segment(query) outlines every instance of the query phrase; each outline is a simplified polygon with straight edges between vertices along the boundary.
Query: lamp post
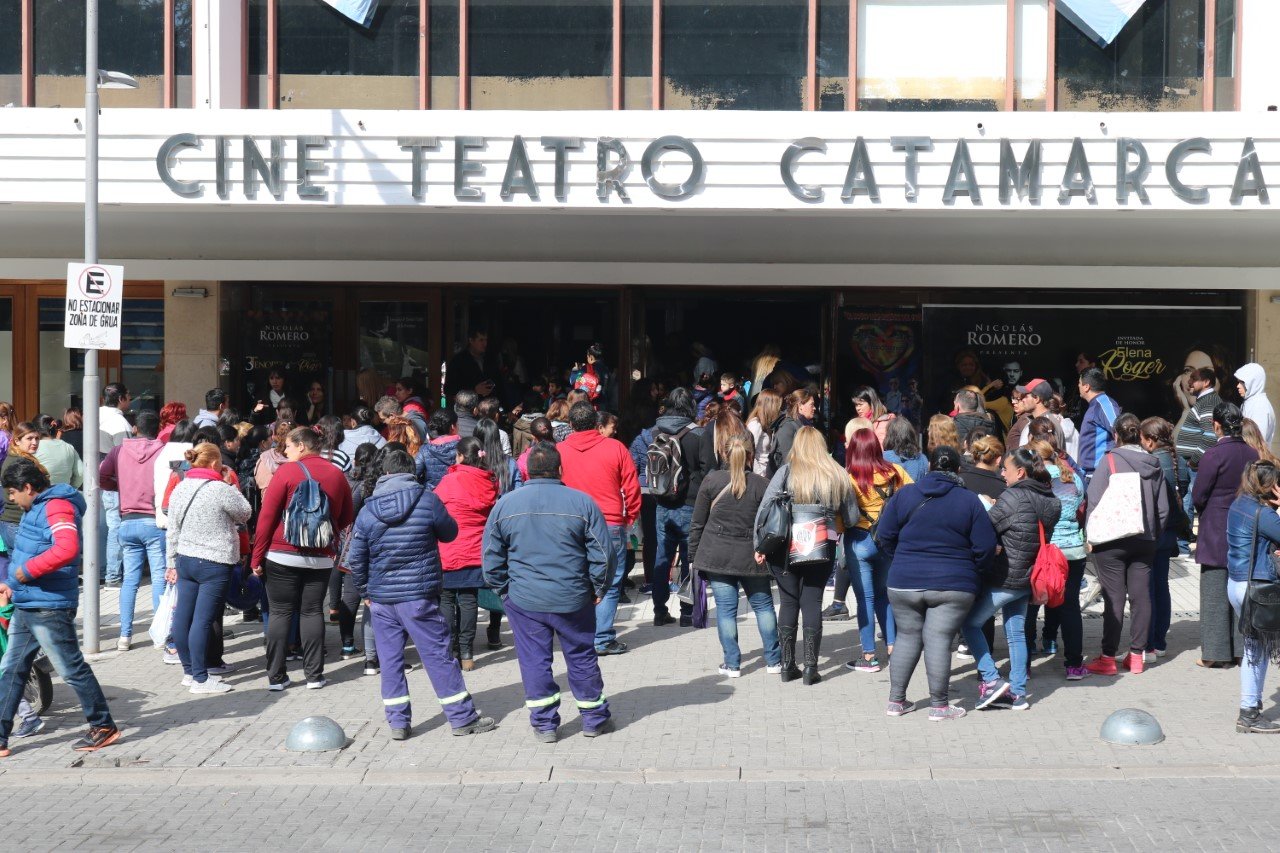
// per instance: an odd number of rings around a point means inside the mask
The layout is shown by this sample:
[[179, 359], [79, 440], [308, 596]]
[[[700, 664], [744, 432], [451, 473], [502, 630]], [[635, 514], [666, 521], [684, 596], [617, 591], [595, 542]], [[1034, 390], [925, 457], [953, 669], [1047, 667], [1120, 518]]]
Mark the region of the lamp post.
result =
[[[87, 349], [85, 353], [82, 395], [85, 470], [83, 488], [87, 504], [83, 534], [84, 598], [84, 653], [96, 655], [100, 652], [100, 586], [101, 568], [99, 561], [100, 530], [98, 524], [101, 501], [98, 471], [100, 443], [99, 411], [100, 387], [97, 350]], [[85, 139], [84, 261], [87, 265], [99, 263], [97, 235], [99, 88], [137, 88], [137, 81], [123, 73], [102, 71], [98, 67], [98, 0], [86, 0], [85, 83]]]

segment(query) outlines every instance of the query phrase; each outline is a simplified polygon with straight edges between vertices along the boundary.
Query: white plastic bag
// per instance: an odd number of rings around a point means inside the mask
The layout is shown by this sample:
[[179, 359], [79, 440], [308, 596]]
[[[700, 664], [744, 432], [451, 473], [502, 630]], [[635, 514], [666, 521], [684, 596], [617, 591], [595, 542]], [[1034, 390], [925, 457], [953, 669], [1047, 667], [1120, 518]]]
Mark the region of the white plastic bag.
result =
[[1093, 546], [1143, 534], [1145, 530], [1141, 477], [1137, 472], [1126, 472], [1116, 473], [1113, 454], [1108, 454], [1107, 459], [1111, 472], [1107, 487], [1097, 506], [1089, 515], [1086, 530], [1087, 541]]
[[148, 634], [156, 648], [162, 649], [171, 631], [173, 616], [177, 600], [177, 589], [175, 584], [167, 584], [160, 598], [158, 606], [151, 622]]

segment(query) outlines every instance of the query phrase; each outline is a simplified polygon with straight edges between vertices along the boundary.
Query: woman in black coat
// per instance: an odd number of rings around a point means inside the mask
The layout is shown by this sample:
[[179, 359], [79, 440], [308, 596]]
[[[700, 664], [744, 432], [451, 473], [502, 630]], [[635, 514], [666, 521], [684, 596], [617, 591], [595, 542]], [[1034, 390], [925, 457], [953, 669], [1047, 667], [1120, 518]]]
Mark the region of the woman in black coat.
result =
[[754, 611], [762, 641], [767, 671], [774, 674], [782, 673], [778, 630], [767, 565], [758, 565], [754, 558], [753, 537], [755, 518], [769, 482], [752, 471], [753, 441], [750, 434], [743, 432], [718, 441], [723, 466], [705, 476], [695, 504], [689, 538], [690, 560], [694, 569], [705, 576], [715, 598], [718, 635], [724, 654], [718, 673], [730, 678], [739, 678], [741, 660], [736, 623], [740, 588]]
[[[963, 633], [976, 662], [982, 681], [976, 709], [982, 709], [1001, 701], [1016, 710], [1030, 708], [1027, 693], [1028, 655], [1025, 630], [1025, 616], [1030, 594], [1030, 575], [1040, 548], [1040, 528], [1042, 524], [1046, 539], [1051, 536], [1061, 511], [1061, 503], [1052, 494], [1049, 472], [1038, 453], [1028, 448], [1021, 448], [1005, 456], [1003, 474], [1007, 487], [988, 514], [999, 538], [1000, 548], [984, 578], [984, 584], [963, 627]], [[1010, 659], [1010, 674], [1008, 682], [1001, 678], [981, 626], [997, 611], [1001, 610]]]

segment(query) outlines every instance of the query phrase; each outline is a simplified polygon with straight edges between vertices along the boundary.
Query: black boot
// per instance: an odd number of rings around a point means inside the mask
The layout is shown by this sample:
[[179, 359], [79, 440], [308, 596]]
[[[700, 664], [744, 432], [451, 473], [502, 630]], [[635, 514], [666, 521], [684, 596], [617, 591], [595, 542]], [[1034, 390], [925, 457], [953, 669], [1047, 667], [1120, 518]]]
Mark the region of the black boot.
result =
[[804, 661], [803, 676], [803, 683], [808, 686], [822, 681], [822, 677], [819, 673], [817, 666], [822, 634], [820, 629], [804, 627], [803, 648]]
[[1236, 731], [1240, 733], [1256, 733], [1269, 734], [1280, 733], [1280, 723], [1268, 719], [1262, 716], [1259, 707], [1241, 709], [1236, 725]]
[[796, 638], [796, 628], [779, 627], [779, 639], [781, 651], [781, 663], [782, 667], [781, 678], [782, 682], [789, 682], [800, 677], [801, 673], [796, 664], [795, 650]]

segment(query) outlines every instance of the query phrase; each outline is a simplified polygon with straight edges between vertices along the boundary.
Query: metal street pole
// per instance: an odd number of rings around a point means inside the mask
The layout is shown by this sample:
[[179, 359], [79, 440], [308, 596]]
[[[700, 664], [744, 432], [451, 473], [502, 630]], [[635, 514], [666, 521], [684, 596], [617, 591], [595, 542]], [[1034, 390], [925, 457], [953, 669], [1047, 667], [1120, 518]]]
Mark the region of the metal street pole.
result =
[[[85, 654], [97, 655], [100, 651], [100, 610], [99, 517], [101, 502], [98, 471], [100, 446], [98, 352], [88, 348], [85, 352], [82, 396], [84, 473], [83, 489], [87, 504], [82, 534], [84, 593], [83, 643]], [[98, 0], [86, 0], [85, 83], [85, 143], [84, 261], [87, 265], [99, 263], [97, 238], [99, 97], [98, 92]]]

